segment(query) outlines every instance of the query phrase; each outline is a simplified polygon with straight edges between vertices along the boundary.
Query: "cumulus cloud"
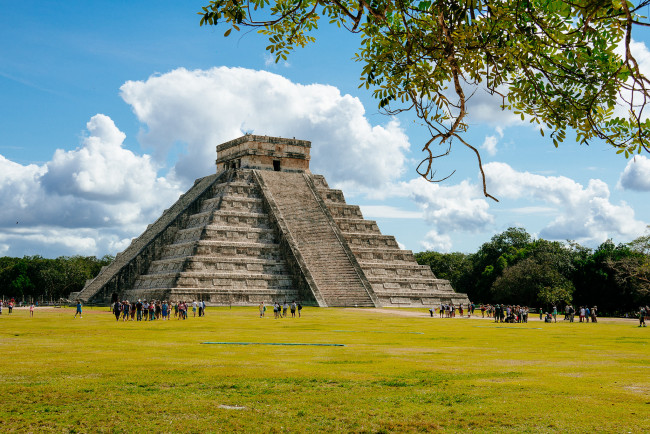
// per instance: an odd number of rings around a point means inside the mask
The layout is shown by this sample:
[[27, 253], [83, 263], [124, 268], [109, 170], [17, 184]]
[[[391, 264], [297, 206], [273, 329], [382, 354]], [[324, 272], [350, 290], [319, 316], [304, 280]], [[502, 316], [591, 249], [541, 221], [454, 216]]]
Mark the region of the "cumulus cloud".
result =
[[549, 239], [572, 239], [591, 244], [601, 242], [614, 236], [630, 239], [643, 233], [646, 224], [636, 219], [632, 208], [624, 202], [617, 204], [611, 204], [609, 188], [603, 181], [592, 178], [586, 186], [564, 176], [544, 176], [514, 170], [507, 163], [488, 163], [484, 167], [488, 184], [496, 196], [511, 199], [532, 199], [552, 205], [558, 209], [558, 215], [541, 230], [540, 236]]
[[349, 190], [364, 189], [377, 189], [397, 179], [404, 173], [409, 141], [398, 120], [390, 118], [384, 125], [372, 126], [365, 116], [364, 107], [358, 98], [342, 94], [336, 87], [318, 84], [301, 85], [273, 73], [239, 68], [220, 67], [207, 70], [188, 70], [180, 68], [165, 74], [151, 77], [145, 81], [128, 81], [121, 88], [122, 98], [129, 104], [140, 121], [146, 125], [140, 136], [140, 143], [153, 150], [153, 154], [158, 161], [163, 161], [174, 147], [182, 144], [182, 154], [174, 168], [174, 174], [186, 182], [213, 172], [216, 145], [240, 136], [249, 130], [255, 134], [298, 138], [312, 141], [312, 172], [324, 174], [332, 184]]
[[91, 118], [87, 125], [88, 134], [82, 141], [81, 146], [72, 151], [56, 150], [51, 161], [44, 164], [23, 166], [0, 156], [0, 199], [3, 205], [0, 209], [0, 249], [14, 255], [53, 252], [61, 254], [96, 254], [115, 253], [126, 245], [167, 207], [176, 200], [181, 192], [180, 186], [158, 176], [149, 156], [139, 156], [123, 148], [124, 135], [107, 116], [99, 114]]
[[456, 231], [475, 232], [485, 229], [486, 225], [490, 224], [495, 220], [489, 212], [489, 205], [484, 197], [480, 196], [480, 189], [466, 179], [455, 185], [445, 185], [429, 183], [421, 178], [417, 178], [404, 185], [404, 189], [408, 191], [409, 197], [417, 203], [423, 210], [426, 222], [434, 226], [440, 234]]
[[627, 164], [619, 179], [618, 186], [623, 189], [646, 192], [650, 190], [650, 159], [642, 155], [638, 155], [631, 159]]
[[452, 245], [451, 237], [448, 235], [444, 235], [440, 234], [435, 230], [431, 230], [425, 235], [425, 239], [421, 244], [426, 250], [430, 250], [443, 252], [447, 252], [451, 251]]

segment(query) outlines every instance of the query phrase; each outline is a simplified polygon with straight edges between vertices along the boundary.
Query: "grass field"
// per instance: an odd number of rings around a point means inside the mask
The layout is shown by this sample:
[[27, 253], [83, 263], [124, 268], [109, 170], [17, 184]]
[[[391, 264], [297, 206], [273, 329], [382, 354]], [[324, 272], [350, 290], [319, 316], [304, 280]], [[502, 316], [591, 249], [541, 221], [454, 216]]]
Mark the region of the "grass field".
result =
[[[378, 310], [305, 308], [301, 319], [258, 318], [256, 308], [208, 308], [206, 317], [183, 320], [117, 323], [107, 308], [84, 308], [83, 318], [73, 319], [74, 309], [37, 308], [34, 319], [26, 309], [15, 309], [13, 315], [0, 315], [0, 430], [4, 432], [230, 432], [234, 431], [257, 432], [415, 432], [472, 430], [494, 432], [650, 432], [650, 328], [638, 328], [636, 321], [601, 321], [596, 324], [565, 323], [547, 324], [534, 320], [526, 324], [494, 324], [491, 320], [430, 318], [424, 309], [387, 313]], [[208, 345], [205, 341], [230, 342], [343, 344], [330, 346]]]

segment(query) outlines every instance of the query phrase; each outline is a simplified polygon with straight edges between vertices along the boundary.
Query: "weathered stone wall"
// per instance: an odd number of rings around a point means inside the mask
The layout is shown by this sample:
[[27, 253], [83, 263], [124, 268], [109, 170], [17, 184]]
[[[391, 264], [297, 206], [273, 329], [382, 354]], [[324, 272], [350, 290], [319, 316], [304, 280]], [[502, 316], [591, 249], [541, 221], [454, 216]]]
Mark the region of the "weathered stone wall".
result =
[[178, 230], [184, 227], [187, 219], [198, 211], [202, 200], [213, 195], [212, 190], [215, 184], [223, 178], [225, 174], [218, 175], [214, 174], [197, 180], [192, 188], [179, 198], [177, 202], [167, 210], [137, 238], [133, 240], [126, 250], [118, 254], [113, 262], [103, 269], [96, 278], [88, 282], [82, 291], [70, 294], [70, 300], [80, 299], [87, 303], [107, 303], [111, 301], [112, 294], [122, 294], [125, 289], [132, 287], [138, 275], [146, 273], [152, 261], [159, 259], [163, 249], [173, 241]]
[[286, 172], [309, 172], [310, 149], [311, 143], [307, 141], [291, 139], [287, 139], [264, 136], [248, 135], [217, 146], [218, 157], [216, 161], [218, 173], [231, 167], [246, 169], [274, 170], [274, 161], [278, 161], [280, 165], [280, 170]]

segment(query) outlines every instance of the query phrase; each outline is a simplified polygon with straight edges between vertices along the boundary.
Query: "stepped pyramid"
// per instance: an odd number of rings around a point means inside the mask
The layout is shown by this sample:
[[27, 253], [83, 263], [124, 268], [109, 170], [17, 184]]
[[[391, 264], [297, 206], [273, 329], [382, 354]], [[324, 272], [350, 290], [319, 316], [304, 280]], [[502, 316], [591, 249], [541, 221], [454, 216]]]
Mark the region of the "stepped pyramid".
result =
[[442, 303], [468, 303], [467, 295], [454, 292], [448, 281], [435, 278], [429, 267], [416, 264], [411, 251], [400, 250], [394, 237], [381, 234], [376, 222], [364, 219], [358, 206], [347, 204], [340, 190], [330, 189], [324, 177], [309, 172], [310, 141], [248, 135], [217, 146], [217, 173], [200, 179], [121, 253], [78, 293], [71, 294], [70, 298], [92, 303], [107, 303], [117, 299], [203, 300], [212, 305], [253, 305], [262, 302], [299, 300], [306, 304], [322, 306], [398, 306], [421, 307]]

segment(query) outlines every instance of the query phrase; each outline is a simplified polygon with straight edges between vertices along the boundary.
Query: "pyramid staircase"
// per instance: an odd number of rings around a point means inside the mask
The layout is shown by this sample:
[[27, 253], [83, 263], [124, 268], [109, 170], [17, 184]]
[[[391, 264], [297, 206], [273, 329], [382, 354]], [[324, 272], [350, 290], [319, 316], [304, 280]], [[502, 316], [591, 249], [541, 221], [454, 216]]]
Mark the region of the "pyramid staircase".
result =
[[325, 203], [372, 287], [374, 293], [382, 305], [429, 306], [442, 302], [458, 304], [469, 302], [465, 294], [455, 293], [448, 280], [437, 279], [429, 267], [416, 262], [411, 251], [401, 249], [393, 236], [382, 235], [375, 221], [364, 219], [359, 207], [355, 205], [347, 205], [342, 190], [330, 189], [324, 177], [319, 175], [312, 175], [314, 185]]

